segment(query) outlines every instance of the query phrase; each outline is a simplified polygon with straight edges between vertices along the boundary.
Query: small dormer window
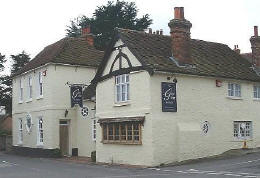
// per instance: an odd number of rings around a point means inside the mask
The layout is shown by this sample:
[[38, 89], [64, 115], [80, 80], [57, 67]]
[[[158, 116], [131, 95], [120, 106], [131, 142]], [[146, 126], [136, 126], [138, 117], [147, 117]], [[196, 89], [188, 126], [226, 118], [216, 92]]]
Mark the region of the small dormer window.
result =
[[129, 100], [130, 99], [129, 96], [129, 74], [125, 74], [117, 76], [116, 76], [115, 80], [115, 84], [116, 102], [125, 102]]

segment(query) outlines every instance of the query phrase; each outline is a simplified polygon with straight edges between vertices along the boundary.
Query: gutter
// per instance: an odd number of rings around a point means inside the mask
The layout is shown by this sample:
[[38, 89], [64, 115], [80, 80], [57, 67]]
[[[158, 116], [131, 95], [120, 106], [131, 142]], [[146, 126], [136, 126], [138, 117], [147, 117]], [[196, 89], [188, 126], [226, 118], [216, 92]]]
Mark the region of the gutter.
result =
[[45, 67], [49, 65], [57, 65], [68, 66], [77, 67], [90, 68], [97, 69], [97, 67], [84, 65], [75, 65], [69, 64], [59, 63], [55, 63], [49, 62], [51, 63], [47, 63], [43, 65], [29, 70], [17, 75], [15, 75], [12, 77], [11, 77], [12, 79], [16, 77], [17, 76], [23, 75], [31, 72], [38, 69]]
[[196, 77], [203, 78], [218, 79], [223, 79], [234, 80], [241, 81], [252, 82], [259, 83], [260, 81], [259, 79], [259, 81], [249, 80], [243, 79], [239, 79], [224, 77], [218, 76], [214, 76], [198, 75], [189, 74], [181, 73], [170, 72], [159, 70], [154, 69], [154, 73], [168, 75], [177, 75], [181, 76]]

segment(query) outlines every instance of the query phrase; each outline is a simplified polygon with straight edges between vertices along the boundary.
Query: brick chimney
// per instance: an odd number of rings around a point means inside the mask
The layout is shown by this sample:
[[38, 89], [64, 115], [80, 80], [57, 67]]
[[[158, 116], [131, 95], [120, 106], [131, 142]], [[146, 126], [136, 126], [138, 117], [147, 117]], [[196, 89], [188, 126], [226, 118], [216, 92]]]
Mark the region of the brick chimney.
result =
[[258, 36], [258, 26], [254, 26], [254, 37], [253, 35], [250, 39], [251, 44], [252, 54], [253, 63], [258, 67], [260, 67], [260, 36]]
[[94, 36], [91, 32], [91, 30], [90, 26], [85, 26], [87, 27], [83, 27], [81, 31], [81, 37], [85, 38], [87, 42], [90, 46], [94, 46]]
[[168, 24], [169, 28], [170, 26], [170, 30], [172, 41], [172, 53], [174, 58], [181, 64], [192, 64], [191, 53], [191, 49], [190, 44], [191, 40], [190, 35], [190, 30], [192, 26], [192, 25], [189, 21], [184, 18], [184, 7], [175, 7], [174, 10], [174, 19], [171, 20]]

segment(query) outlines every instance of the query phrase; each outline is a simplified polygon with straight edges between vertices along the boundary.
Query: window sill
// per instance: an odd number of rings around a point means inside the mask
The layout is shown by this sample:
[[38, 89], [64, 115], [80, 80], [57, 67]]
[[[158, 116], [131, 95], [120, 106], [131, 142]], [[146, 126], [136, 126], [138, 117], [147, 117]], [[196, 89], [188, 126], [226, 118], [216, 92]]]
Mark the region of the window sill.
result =
[[24, 144], [22, 142], [18, 142], [17, 145], [18, 146], [22, 146]]
[[253, 101], [257, 101], [260, 102], [260, 98], [253, 98]]
[[43, 99], [43, 95], [41, 95], [36, 98], [38, 100]]
[[114, 141], [110, 140], [112, 141], [101, 141], [101, 143], [106, 144], [110, 144], [125, 145], [142, 145], [142, 144], [141, 140], [140, 142], [133, 142], [119, 141]]
[[32, 102], [32, 98], [31, 98], [27, 100], [26, 103]]
[[130, 101], [127, 101], [123, 102], [118, 102], [114, 104], [114, 107], [117, 107], [126, 106], [131, 104]]
[[240, 142], [249, 141], [253, 141], [253, 139], [251, 138], [233, 138], [235, 139], [231, 142]]
[[17, 104], [22, 104], [24, 102], [21, 100], [17, 102], [19, 103]]
[[38, 143], [35, 145], [39, 148], [42, 148], [43, 147], [43, 143]]
[[229, 96], [225, 97], [228, 99], [235, 100], [243, 100], [243, 98], [241, 97]]

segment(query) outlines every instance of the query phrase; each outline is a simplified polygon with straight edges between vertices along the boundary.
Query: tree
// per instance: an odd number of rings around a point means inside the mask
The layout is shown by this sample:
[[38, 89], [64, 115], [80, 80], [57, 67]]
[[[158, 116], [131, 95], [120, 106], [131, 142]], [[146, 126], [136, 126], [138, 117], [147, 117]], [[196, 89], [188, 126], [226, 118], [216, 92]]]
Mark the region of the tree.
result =
[[[11, 55], [10, 57], [12, 61], [11, 71], [11, 75], [4, 75], [0, 76], [0, 105], [5, 106], [6, 108], [7, 113], [10, 114], [12, 113], [12, 80], [11, 76], [14, 74], [28, 63], [30, 59], [29, 55], [24, 51], [22, 51], [22, 53], [15, 55]], [[6, 62], [5, 58], [6, 57], [0, 54], [0, 71], [1, 69], [3, 70], [4, 63]]]
[[5, 57], [5, 55], [2, 55], [0, 52], [0, 71], [1, 73], [4, 69], [4, 63], [6, 62]]
[[134, 2], [128, 2], [117, 0], [116, 2], [110, 1], [105, 5], [98, 7], [93, 14], [91, 18], [84, 16], [80, 16], [75, 19], [71, 21], [71, 25], [67, 27], [66, 32], [67, 30], [67, 36], [72, 37], [78, 37], [81, 33], [81, 29], [89, 25], [90, 25], [92, 33], [96, 36], [95, 41], [95, 45], [97, 49], [104, 50], [109, 43], [113, 36], [114, 30], [116, 27], [141, 31], [148, 28], [152, 24], [152, 20], [150, 19], [148, 14], [143, 15], [141, 18], [137, 18], [138, 10]]
[[[10, 99], [10, 95], [9, 91], [11, 91], [7, 88], [10, 88], [6, 85], [8, 77], [9, 76], [3, 75], [1, 75], [0, 78], [0, 106], [4, 106], [8, 109], [10, 108], [8, 104], [7, 104]], [[4, 65], [6, 62], [5, 55], [2, 55], [0, 52], [0, 72], [4, 71]]]
[[12, 63], [11, 71], [11, 75], [15, 74], [15, 73], [21, 69], [30, 61], [30, 57], [29, 56], [25, 51], [22, 51], [22, 53], [16, 55], [12, 55], [10, 56], [13, 64]]

